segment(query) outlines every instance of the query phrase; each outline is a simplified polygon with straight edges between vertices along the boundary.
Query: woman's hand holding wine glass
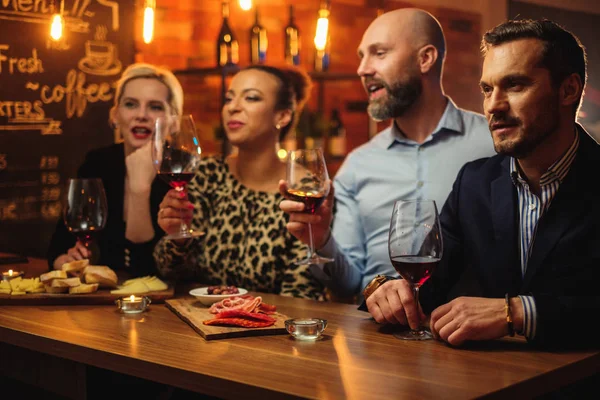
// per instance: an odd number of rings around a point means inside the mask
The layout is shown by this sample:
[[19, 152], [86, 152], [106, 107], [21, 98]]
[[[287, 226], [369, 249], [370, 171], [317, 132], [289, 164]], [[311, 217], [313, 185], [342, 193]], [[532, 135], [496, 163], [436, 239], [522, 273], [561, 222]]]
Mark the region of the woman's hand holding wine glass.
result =
[[190, 207], [185, 190], [187, 184], [193, 177], [201, 158], [201, 149], [196, 134], [196, 129], [191, 114], [182, 116], [166, 116], [157, 118], [152, 141], [152, 158], [158, 175], [170, 185], [174, 190], [169, 191], [161, 203], [158, 218], [159, 226], [169, 234], [164, 238], [171, 239], [185, 239], [199, 236], [204, 233], [195, 231], [189, 227], [191, 219]]

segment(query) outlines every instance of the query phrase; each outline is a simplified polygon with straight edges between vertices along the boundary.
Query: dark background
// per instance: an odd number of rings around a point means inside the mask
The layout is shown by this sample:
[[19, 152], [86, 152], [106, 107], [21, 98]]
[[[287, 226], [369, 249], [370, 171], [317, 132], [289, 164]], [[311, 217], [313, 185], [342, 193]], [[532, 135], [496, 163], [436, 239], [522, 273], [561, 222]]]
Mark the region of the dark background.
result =
[[[68, 179], [75, 176], [78, 167], [89, 150], [111, 144], [116, 140], [108, 124], [108, 113], [114, 98], [114, 85], [123, 69], [134, 61], [134, 0], [123, 1], [90, 2], [85, 9], [80, 8], [88, 2], [64, 1], [64, 14], [67, 22], [61, 42], [57, 45], [49, 40], [51, 10], [42, 8], [25, 10], [14, 9], [14, 3], [0, 7], [0, 250], [34, 256], [44, 256], [57, 219], [62, 216], [62, 201]], [[109, 54], [111, 46], [115, 46], [113, 61], [102, 66], [92, 60], [85, 43], [91, 48]], [[18, 71], [19, 60], [11, 65], [11, 59], [24, 59], [21, 65], [26, 67], [35, 66], [27, 71]], [[97, 88], [106, 87], [103, 99], [97, 99]], [[56, 101], [47, 102], [54, 90]], [[67, 83], [69, 74], [76, 79], [71, 84]], [[114, 15], [112, 5], [118, 7], [118, 13]], [[40, 62], [34, 61], [34, 49]], [[86, 96], [86, 91], [96, 92]], [[31, 106], [31, 114], [25, 111]]]
[[588, 79], [583, 102], [579, 117], [579, 121], [593, 137], [600, 138], [600, 74], [596, 71], [600, 65], [600, 48], [597, 44], [600, 19], [597, 14], [572, 11], [511, 0], [509, 4], [509, 19], [530, 18], [534, 19], [547, 18], [559, 24], [577, 36], [585, 47], [588, 59]]

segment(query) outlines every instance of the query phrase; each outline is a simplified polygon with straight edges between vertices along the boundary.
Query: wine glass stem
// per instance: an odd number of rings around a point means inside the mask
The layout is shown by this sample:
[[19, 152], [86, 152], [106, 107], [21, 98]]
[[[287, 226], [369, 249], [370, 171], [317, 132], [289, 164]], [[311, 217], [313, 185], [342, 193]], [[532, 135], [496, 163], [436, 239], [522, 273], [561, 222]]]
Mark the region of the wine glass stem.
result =
[[312, 226], [309, 222], [308, 224], [309, 238], [309, 258], [311, 258], [314, 254], [314, 246], [313, 239]]
[[419, 317], [419, 324], [417, 329], [412, 331], [416, 332], [420, 332], [422, 331], [422, 327], [420, 318], [420, 314], [419, 310], [420, 306], [419, 299], [419, 286], [417, 285], [413, 285], [412, 288], [416, 306], [417, 308], [417, 314]]
[[[187, 235], [188, 231], [188, 227], [185, 221], [182, 221], [180, 225], [180, 234], [183, 235]], [[180, 193], [184, 192], [185, 188], [185, 186], [178, 186], [174, 189], [179, 193]]]

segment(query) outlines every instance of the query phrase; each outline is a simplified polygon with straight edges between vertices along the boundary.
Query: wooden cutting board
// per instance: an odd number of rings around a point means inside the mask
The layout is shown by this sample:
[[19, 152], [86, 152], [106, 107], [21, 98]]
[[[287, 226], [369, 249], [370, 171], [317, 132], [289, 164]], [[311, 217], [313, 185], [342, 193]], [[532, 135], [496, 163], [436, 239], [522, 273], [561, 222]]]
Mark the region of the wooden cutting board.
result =
[[278, 313], [269, 315], [277, 319], [273, 326], [257, 328], [229, 327], [222, 326], [204, 325], [203, 321], [214, 318], [214, 314], [210, 313], [209, 308], [200, 303], [196, 298], [190, 297], [185, 298], [169, 299], [165, 301], [166, 306], [188, 324], [206, 340], [210, 340], [254, 336], [287, 334], [285, 327], [285, 320], [289, 319], [288, 316]]
[[[109, 289], [102, 289], [93, 293], [85, 294], [65, 294], [37, 293], [18, 295], [0, 294], [0, 305], [103, 305], [114, 304], [115, 300], [125, 295], [111, 294]], [[172, 285], [167, 290], [150, 292], [143, 294], [138, 294], [135, 296], [148, 296], [154, 304], [166, 302], [165, 300], [174, 296], [174, 289]]]

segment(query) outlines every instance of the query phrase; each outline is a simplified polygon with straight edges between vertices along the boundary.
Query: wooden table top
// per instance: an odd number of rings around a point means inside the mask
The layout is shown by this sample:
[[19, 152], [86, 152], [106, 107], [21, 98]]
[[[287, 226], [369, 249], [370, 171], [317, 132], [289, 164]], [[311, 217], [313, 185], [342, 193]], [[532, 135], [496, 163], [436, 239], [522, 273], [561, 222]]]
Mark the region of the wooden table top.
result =
[[147, 313], [136, 315], [122, 315], [112, 306], [0, 306], [0, 341], [47, 354], [224, 398], [275, 398], [288, 397], [338, 399], [401, 398], [446, 398], [461, 399], [485, 397], [530, 397], [559, 387], [594, 373], [600, 367], [600, 352], [587, 350], [554, 352], [532, 350], [523, 340], [517, 338], [470, 344], [464, 348], [456, 349], [437, 341], [414, 342], [398, 340], [354, 306], [340, 303], [322, 303], [261, 293], [265, 302], [277, 305], [279, 311], [293, 317], [317, 317], [327, 319], [329, 323], [322, 340], [311, 342], [296, 341], [288, 335], [241, 338], [207, 341], [163, 305], [152, 305]]

